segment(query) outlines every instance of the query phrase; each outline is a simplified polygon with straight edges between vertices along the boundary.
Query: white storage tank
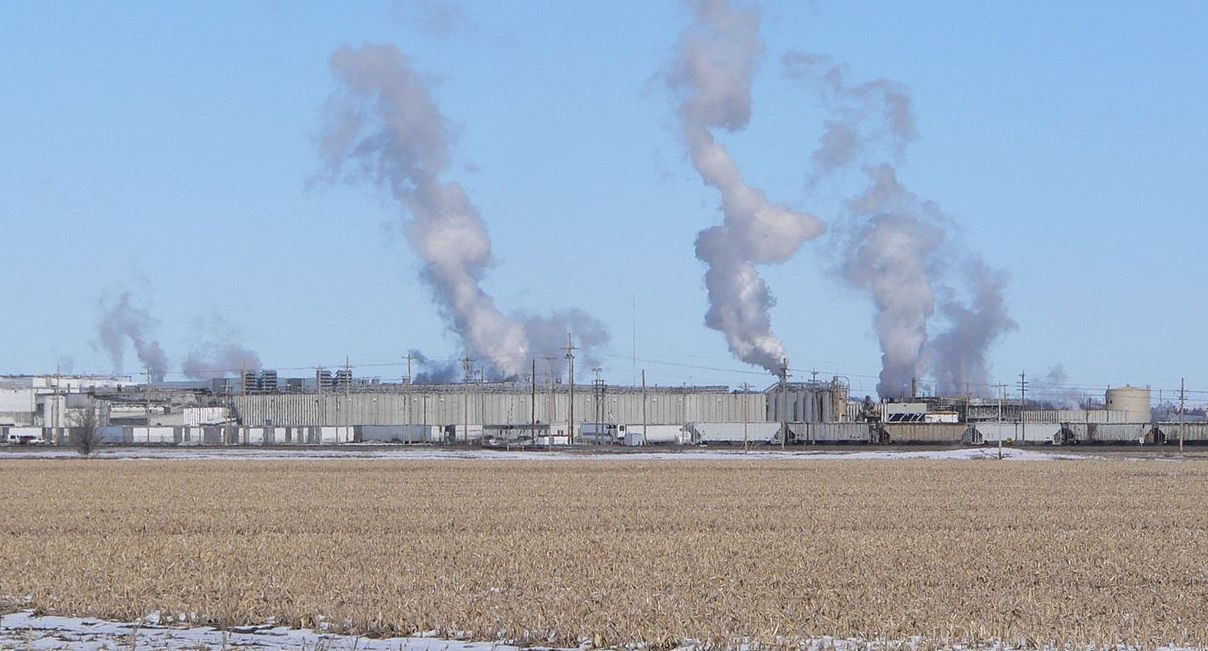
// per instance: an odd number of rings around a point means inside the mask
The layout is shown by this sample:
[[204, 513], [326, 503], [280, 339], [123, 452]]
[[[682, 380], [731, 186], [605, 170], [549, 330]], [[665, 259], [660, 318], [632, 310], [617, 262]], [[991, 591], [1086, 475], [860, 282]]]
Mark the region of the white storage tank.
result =
[[1126, 412], [1126, 423], [1151, 423], [1150, 389], [1146, 388], [1140, 388], [1128, 386], [1114, 388], [1109, 388], [1106, 392], [1106, 410]]

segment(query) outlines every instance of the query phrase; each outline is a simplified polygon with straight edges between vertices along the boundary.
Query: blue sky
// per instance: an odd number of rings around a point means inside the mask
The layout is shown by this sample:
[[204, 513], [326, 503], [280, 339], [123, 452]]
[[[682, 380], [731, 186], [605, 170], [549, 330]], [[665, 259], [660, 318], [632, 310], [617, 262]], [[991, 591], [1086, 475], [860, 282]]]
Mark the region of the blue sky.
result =
[[[127, 288], [156, 320], [152, 332], [176, 365], [207, 331], [198, 319], [222, 318], [271, 369], [354, 363], [363, 374], [400, 377], [402, 356], [413, 347], [441, 360], [461, 354], [417, 276], [419, 264], [399, 231], [399, 206], [372, 187], [310, 182], [321, 169], [316, 147], [324, 102], [335, 89], [328, 58], [342, 44], [393, 43], [431, 78], [432, 93], [455, 134], [449, 179], [462, 183], [490, 228], [497, 263], [484, 282], [501, 309], [542, 313], [573, 304], [602, 318], [613, 336], [602, 363], [609, 381], [632, 382], [635, 365], [657, 383], [769, 384], [772, 378], [733, 359], [720, 334], [704, 326], [703, 268], [691, 248], [697, 232], [720, 221], [717, 192], [705, 186], [687, 158], [675, 124], [675, 99], [660, 80], [690, 13], [680, 3], [0, 3], [0, 236], [6, 244], [0, 295], [5, 311], [0, 373], [113, 370], [95, 343], [99, 298]], [[993, 375], [1004, 383], [1064, 366], [1070, 386], [1092, 389], [1127, 383], [1208, 391], [1205, 226], [1208, 209], [1208, 65], [1208, 6], [1203, 3], [767, 3], [760, 5], [765, 52], [754, 79], [752, 120], [746, 131], [721, 136], [750, 182], [778, 201], [833, 221], [842, 213], [844, 191], [808, 186], [809, 160], [826, 117], [807, 88], [784, 76], [779, 57], [789, 50], [815, 52], [848, 65], [852, 80], [893, 79], [912, 91], [918, 134], [897, 171], [913, 192], [937, 203], [959, 228], [965, 245], [1008, 274], [1007, 306], [1018, 327], [993, 346]], [[778, 301], [772, 320], [798, 378], [813, 370], [848, 376], [856, 393], [872, 393], [881, 364], [869, 298], [836, 278], [826, 236], [782, 265], [761, 268]]]

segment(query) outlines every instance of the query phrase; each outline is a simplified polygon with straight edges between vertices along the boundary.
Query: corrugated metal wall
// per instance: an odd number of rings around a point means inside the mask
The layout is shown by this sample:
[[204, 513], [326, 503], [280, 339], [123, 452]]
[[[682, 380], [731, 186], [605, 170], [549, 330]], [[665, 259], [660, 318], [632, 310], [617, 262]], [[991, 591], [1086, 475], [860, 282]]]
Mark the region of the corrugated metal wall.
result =
[[1085, 441], [1111, 443], [1136, 443], [1146, 432], [1151, 427], [1147, 424], [1089, 424], [1071, 423], [1070, 427], [1074, 434], [1076, 440]]
[[1083, 423], [1106, 424], [1129, 423], [1127, 411], [1097, 409], [1095, 410], [1031, 410], [1023, 412], [1025, 420], [1030, 423]]
[[812, 423], [806, 426], [798, 425], [792, 426], [800, 441], [804, 432], [804, 441], [823, 443], [833, 442], [837, 443], [848, 442], [871, 442], [870, 425], [866, 423]]
[[1051, 423], [1029, 422], [1025, 427], [1018, 423], [1006, 422], [1002, 423], [994, 422], [981, 422], [973, 424], [977, 431], [982, 435], [984, 442], [988, 443], [1008, 440], [1023, 443], [1045, 443], [1052, 442], [1061, 428], [1061, 423]]
[[[353, 393], [346, 398], [343, 394], [280, 394], [237, 397], [234, 401], [243, 424], [249, 426], [294, 425], [401, 425], [492, 424], [520, 424], [530, 422], [533, 404], [530, 391], [502, 392], [475, 392], [472, 386], [467, 392], [417, 390], [409, 395], [389, 393]], [[742, 422], [745, 416], [751, 422], [764, 422], [766, 415], [765, 396], [759, 393], [697, 392], [670, 390], [649, 390], [646, 395], [646, 422], [650, 424], [681, 424], [696, 421], [723, 422]], [[597, 400], [588, 386], [585, 391], [575, 390], [575, 423], [596, 422], [597, 412], [602, 423], [641, 424], [643, 395], [639, 392], [605, 393], [597, 411]], [[552, 397], [539, 389], [536, 396], [536, 419], [542, 423], [564, 423], [567, 419], [568, 394], [563, 386]]]
[[948, 424], [935, 423], [933, 424], [889, 424], [883, 426], [889, 434], [892, 443], [934, 443], [939, 444], [960, 443], [967, 427], [966, 423]]
[[[1182, 426], [1184, 442], [1201, 442], [1208, 441], [1208, 424], [1200, 423], [1186, 424]], [[1159, 425], [1160, 430], [1166, 435], [1168, 443], [1178, 443], [1180, 427], [1177, 423], [1172, 424], [1168, 423], [1163, 423]]]
[[224, 423], [230, 418], [225, 407], [185, 407], [182, 411], [182, 424], [186, 426], [195, 426]]

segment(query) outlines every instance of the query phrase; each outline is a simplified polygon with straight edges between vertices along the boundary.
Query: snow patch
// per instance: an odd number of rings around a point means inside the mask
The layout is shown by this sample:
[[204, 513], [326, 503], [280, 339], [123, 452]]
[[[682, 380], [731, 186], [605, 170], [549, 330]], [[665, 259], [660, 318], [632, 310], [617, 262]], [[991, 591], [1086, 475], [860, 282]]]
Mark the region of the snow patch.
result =
[[280, 626], [246, 626], [227, 631], [206, 627], [168, 627], [150, 622], [158, 620], [158, 612], [140, 622], [123, 623], [89, 618], [49, 616], [36, 616], [29, 610], [0, 617], [0, 648], [57, 649], [167, 649], [230, 648], [276, 650], [294, 649], [424, 651], [520, 651], [520, 647], [493, 642], [472, 642], [425, 637], [404, 637], [381, 639], [329, 634]]
[[[289, 649], [425, 651], [521, 651], [521, 647], [499, 642], [469, 641], [420, 636], [379, 639], [319, 633], [269, 624], [262, 626], [245, 626], [226, 631], [205, 627], [175, 627], [150, 624], [146, 621], [123, 623], [90, 618], [35, 616], [31, 610], [0, 616], [0, 648], [93, 650], [128, 649], [192, 650], [202, 648], [233, 648], [271, 651]], [[908, 651], [936, 648], [935, 643], [916, 636], [902, 640], [871, 640], [824, 636], [801, 640], [782, 639], [775, 647], [798, 651]], [[981, 649], [995, 651], [1015, 649], [1067, 650], [1074, 647], [1058, 647], [1024, 639], [1014, 643], [992, 640], [977, 645], [949, 644], [943, 646], [957, 650]], [[593, 648], [593, 641], [584, 637], [581, 646], [573, 649], [552, 647], [524, 647], [525, 651], [588, 651]], [[674, 651], [702, 651], [706, 646], [687, 640]], [[743, 642], [737, 651], [759, 651], [763, 646]], [[1188, 647], [1159, 647], [1160, 651], [1191, 651]], [[1128, 649], [1123, 644], [1107, 649]]]
[[[333, 460], [366, 459], [427, 461], [441, 460], [560, 461], [592, 461], [599, 462], [762, 459], [839, 461], [846, 460], [898, 460], [913, 459], [958, 460], [999, 459], [998, 448], [958, 448], [934, 450], [887, 450], [819, 451], [801, 448], [785, 450], [762, 448], [743, 453], [741, 449], [690, 448], [677, 450], [656, 451], [609, 448], [598, 450], [501, 450], [477, 448], [379, 447], [358, 447], [351, 448], [269, 448], [247, 447], [180, 448], [176, 447], [122, 447], [102, 448], [89, 458], [133, 460]], [[1001, 452], [1004, 460], [1029, 461], [1086, 459], [1091, 457], [1084, 455], [1005, 447]], [[75, 458], [79, 455], [71, 449], [12, 450], [0, 453], [0, 459], [34, 459]]]

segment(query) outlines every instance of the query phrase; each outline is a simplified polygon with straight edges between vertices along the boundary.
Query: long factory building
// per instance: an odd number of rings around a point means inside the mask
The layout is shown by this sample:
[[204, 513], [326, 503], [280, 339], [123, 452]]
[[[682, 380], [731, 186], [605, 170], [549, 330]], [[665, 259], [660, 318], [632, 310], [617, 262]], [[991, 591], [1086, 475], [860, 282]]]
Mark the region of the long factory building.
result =
[[453, 443], [502, 441], [553, 444], [600, 442], [634, 444], [777, 443], [786, 429], [789, 443], [950, 443], [979, 444], [1003, 440], [1022, 443], [1159, 442], [1182, 435], [1190, 441], [1208, 441], [1208, 427], [1202, 423], [1156, 423], [1151, 416], [1149, 390], [1130, 387], [1108, 389], [1103, 409], [1074, 410], [1028, 409], [1018, 403], [999, 405], [997, 401], [924, 399], [889, 404], [849, 400], [848, 388], [840, 379], [771, 385], [761, 390], [732, 390], [724, 386], [634, 387], [593, 383], [574, 387], [561, 383], [380, 384], [346, 377], [278, 381], [273, 371], [199, 385], [136, 385], [128, 378], [40, 376], [0, 377], [0, 442], [45, 441], [63, 443], [82, 422], [84, 410], [93, 408], [106, 442], [136, 444], [312, 444], [366, 442]]

